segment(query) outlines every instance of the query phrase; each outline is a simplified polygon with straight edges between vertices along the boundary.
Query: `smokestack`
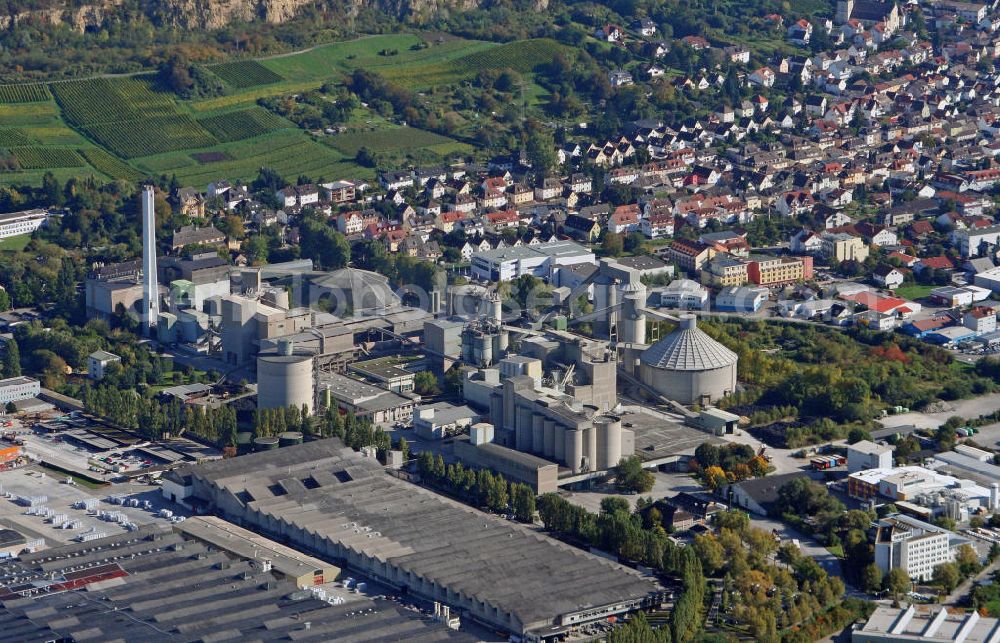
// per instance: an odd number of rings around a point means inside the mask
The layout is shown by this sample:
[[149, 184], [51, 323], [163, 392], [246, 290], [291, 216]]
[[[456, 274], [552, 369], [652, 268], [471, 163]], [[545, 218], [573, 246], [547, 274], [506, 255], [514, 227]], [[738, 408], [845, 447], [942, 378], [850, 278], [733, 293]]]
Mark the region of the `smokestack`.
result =
[[996, 511], [998, 507], [998, 502], [1000, 502], [1000, 484], [994, 482], [991, 486], [989, 509], [992, 511]]
[[143, 191], [141, 196], [142, 208], [143, 272], [143, 309], [142, 318], [143, 326], [147, 335], [152, 335], [157, 324], [159, 312], [159, 298], [156, 260], [154, 191], [152, 186], [143, 186]]

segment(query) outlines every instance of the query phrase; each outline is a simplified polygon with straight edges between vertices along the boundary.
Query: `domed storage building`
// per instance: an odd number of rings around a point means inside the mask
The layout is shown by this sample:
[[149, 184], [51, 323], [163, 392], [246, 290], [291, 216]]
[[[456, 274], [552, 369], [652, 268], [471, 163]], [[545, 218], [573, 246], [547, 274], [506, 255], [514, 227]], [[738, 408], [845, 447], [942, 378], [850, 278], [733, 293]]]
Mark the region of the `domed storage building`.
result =
[[697, 328], [696, 316], [682, 315], [677, 329], [645, 350], [640, 356], [640, 380], [667, 398], [685, 404], [705, 404], [720, 399], [736, 390], [738, 355]]

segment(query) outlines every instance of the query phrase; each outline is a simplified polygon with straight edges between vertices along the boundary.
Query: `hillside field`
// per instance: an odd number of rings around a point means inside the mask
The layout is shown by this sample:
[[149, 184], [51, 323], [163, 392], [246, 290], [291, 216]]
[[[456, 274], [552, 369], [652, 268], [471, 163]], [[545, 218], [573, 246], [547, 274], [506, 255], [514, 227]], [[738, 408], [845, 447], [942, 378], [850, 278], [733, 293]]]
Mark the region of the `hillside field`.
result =
[[364, 126], [339, 134], [309, 133], [257, 104], [258, 99], [313, 90], [328, 82], [340, 83], [356, 67], [376, 71], [393, 81], [416, 90], [473, 79], [482, 70], [509, 67], [528, 74], [539, 65], [548, 62], [561, 45], [542, 39], [504, 44], [412, 34], [375, 35], [323, 45], [292, 54], [211, 64], [205, 68], [226, 86], [226, 95], [186, 101], [163, 89], [152, 74], [0, 86], [0, 153], [19, 159], [20, 170], [0, 173], [0, 184], [40, 184], [42, 175], [50, 170], [60, 179], [92, 175], [107, 179], [137, 180], [149, 175], [175, 175], [182, 184], [200, 187], [215, 179], [251, 180], [265, 165], [288, 177], [369, 178], [374, 172], [353, 162], [361, 147], [400, 160], [410, 154], [423, 159], [473, 151], [469, 145], [441, 135], [388, 122], [368, 110]]

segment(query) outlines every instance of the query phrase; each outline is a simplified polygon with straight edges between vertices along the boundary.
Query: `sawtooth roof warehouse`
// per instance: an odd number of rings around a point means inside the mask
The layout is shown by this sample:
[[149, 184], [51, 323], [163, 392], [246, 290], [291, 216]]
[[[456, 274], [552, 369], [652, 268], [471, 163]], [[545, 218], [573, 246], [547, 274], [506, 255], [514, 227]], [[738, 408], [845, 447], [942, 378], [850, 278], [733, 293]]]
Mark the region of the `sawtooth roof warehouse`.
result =
[[235, 523], [336, 562], [401, 591], [449, 605], [453, 611], [496, 629], [535, 639], [555, 636], [573, 626], [659, 603], [663, 588], [638, 572], [534, 532], [529, 529], [451, 501], [388, 474], [375, 460], [358, 455], [334, 438], [267, 452], [178, 469], [164, 475], [163, 495], [208, 513], [214, 512]]

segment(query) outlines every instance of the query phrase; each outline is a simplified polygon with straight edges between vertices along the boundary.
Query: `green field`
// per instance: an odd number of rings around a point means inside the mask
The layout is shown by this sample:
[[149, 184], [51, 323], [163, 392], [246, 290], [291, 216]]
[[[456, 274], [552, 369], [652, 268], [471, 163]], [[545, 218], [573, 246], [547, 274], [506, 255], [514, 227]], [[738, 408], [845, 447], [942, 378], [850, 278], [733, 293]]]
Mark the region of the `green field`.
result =
[[36, 169], [82, 167], [85, 165], [84, 161], [74, 150], [65, 148], [45, 147], [29, 146], [31, 147], [22, 147], [10, 148], [10, 152], [15, 156], [21, 168], [29, 170]]
[[228, 85], [234, 88], [241, 89], [276, 83], [283, 80], [282, 76], [264, 66], [256, 60], [245, 60], [218, 64], [209, 67], [210, 71], [220, 78]]
[[189, 154], [177, 152], [133, 160], [140, 170], [155, 174], [175, 175], [183, 185], [203, 186], [220, 177], [249, 180], [256, 177], [261, 167], [270, 167], [286, 177], [292, 178], [302, 175], [318, 178], [336, 179], [351, 176], [370, 178], [374, 173], [369, 169], [361, 168], [335, 150], [315, 142], [306, 133], [299, 130], [280, 130], [260, 137], [214, 146], [198, 153], [223, 152], [229, 159], [201, 164], [192, 159]]
[[2, 128], [0, 131], [0, 147], [5, 148], [16, 146], [20, 146], [29, 145], [38, 141], [25, 133], [24, 129], [12, 128]]
[[908, 284], [900, 287], [893, 291], [896, 296], [905, 299], [912, 300], [924, 298], [928, 296], [935, 286], [931, 285]]
[[50, 96], [48, 89], [44, 84], [35, 83], [33, 84], [0, 85], [0, 103], [20, 103], [43, 102], [49, 100]]
[[66, 119], [77, 126], [95, 142], [121, 157], [128, 158], [155, 153], [210, 146], [217, 141], [187, 114], [180, 113], [171, 95], [153, 90], [148, 79], [139, 77], [113, 79], [103, 78], [57, 83], [53, 84], [53, 91]]
[[352, 132], [329, 137], [326, 142], [346, 156], [354, 157], [361, 148], [366, 148], [372, 152], [380, 153], [423, 148], [443, 155], [452, 152], [471, 151], [471, 147], [441, 135], [411, 127], [396, 127], [364, 132]]
[[386, 157], [421, 162], [474, 151], [470, 145], [431, 132], [397, 125], [364, 108], [347, 125], [348, 133], [316, 138], [256, 104], [261, 98], [294, 94], [341, 81], [356, 68], [372, 70], [414, 90], [471, 80], [484, 70], [511, 68], [526, 75], [525, 98], [533, 105], [545, 100], [545, 91], [532, 81], [531, 72], [550, 60], [562, 45], [542, 39], [504, 44], [406, 33], [377, 35], [323, 45], [292, 54], [209, 65], [205, 67], [229, 88], [227, 95], [187, 102], [158, 86], [152, 74], [122, 77], [107, 77], [29, 85], [0, 85], [0, 147], [19, 158], [21, 170], [2, 174], [0, 183], [39, 184], [45, 171], [51, 170], [58, 179], [91, 175], [134, 181], [149, 175], [175, 176], [184, 185], [202, 186], [215, 179], [252, 180], [265, 165], [288, 177], [306, 176], [317, 178], [373, 177], [373, 170], [358, 166], [353, 159], [362, 147]]
[[137, 181], [145, 176], [140, 172], [123, 161], [100, 148], [93, 147], [91, 148], [83, 148], [78, 151], [86, 160], [90, 165], [110, 178]]
[[24, 250], [26, 246], [30, 243], [32, 236], [31, 234], [23, 234], [21, 235], [0, 239], [0, 251], [5, 251], [20, 252]]
[[200, 124], [220, 142], [231, 142], [260, 136], [279, 129], [294, 127], [291, 123], [272, 113], [260, 107], [255, 107], [204, 118], [199, 120]]

